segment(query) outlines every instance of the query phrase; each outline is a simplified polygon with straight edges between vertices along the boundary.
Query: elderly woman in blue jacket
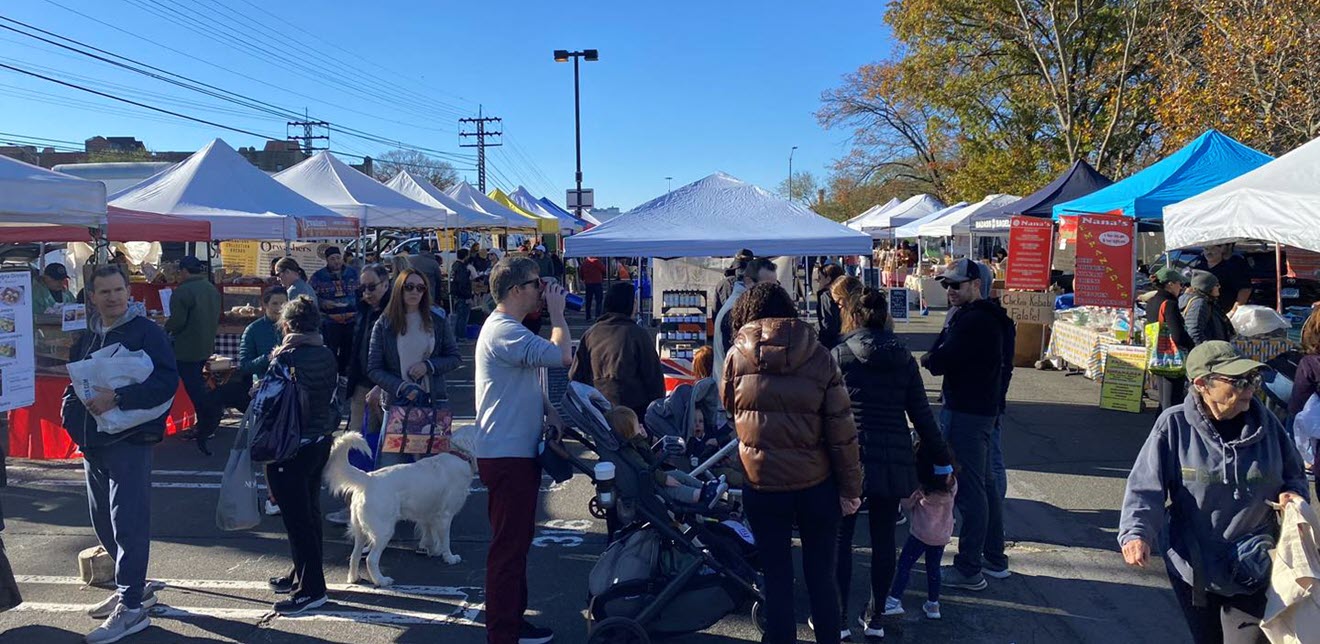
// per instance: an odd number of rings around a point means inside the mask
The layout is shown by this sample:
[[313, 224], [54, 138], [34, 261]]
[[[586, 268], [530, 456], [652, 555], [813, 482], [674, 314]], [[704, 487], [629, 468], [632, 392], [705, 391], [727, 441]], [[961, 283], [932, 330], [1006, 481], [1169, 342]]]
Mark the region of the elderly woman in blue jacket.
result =
[[1308, 499], [1307, 482], [1298, 453], [1278, 420], [1255, 397], [1265, 365], [1242, 357], [1228, 342], [1212, 341], [1196, 346], [1186, 360], [1188, 378], [1193, 386], [1184, 403], [1163, 411], [1129, 474], [1119, 528], [1119, 541], [1127, 564], [1145, 567], [1158, 540], [1165, 542], [1165, 569], [1195, 642], [1266, 642], [1259, 624], [1264, 613], [1270, 563], [1269, 552], [1279, 534], [1272, 504]]
[[[428, 398], [432, 401], [448, 400], [444, 375], [458, 368], [461, 358], [451, 327], [442, 315], [432, 310], [429, 284], [423, 274], [411, 268], [401, 270], [393, 284], [393, 295], [384, 312], [373, 327], [368, 354], [367, 377], [382, 390], [383, 403], [388, 406], [398, 401], [418, 402]], [[394, 454], [381, 454], [380, 465], [388, 465], [408, 460]]]

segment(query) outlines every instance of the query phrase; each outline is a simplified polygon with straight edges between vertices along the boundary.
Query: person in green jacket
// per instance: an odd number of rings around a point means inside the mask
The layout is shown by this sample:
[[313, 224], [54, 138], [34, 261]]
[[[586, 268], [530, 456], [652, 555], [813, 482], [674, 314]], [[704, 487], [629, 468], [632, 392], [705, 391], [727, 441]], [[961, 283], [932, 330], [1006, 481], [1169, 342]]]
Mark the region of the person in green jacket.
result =
[[282, 336], [277, 324], [283, 308], [288, 301], [285, 289], [280, 286], [271, 286], [262, 293], [262, 305], [265, 315], [248, 325], [241, 336], [237, 369], [225, 384], [216, 390], [223, 408], [232, 408], [245, 412], [252, 398], [251, 391], [254, 381], [264, 376], [270, 364], [272, 350], [280, 343]]
[[197, 416], [196, 438], [198, 449], [205, 455], [212, 455], [207, 443], [218, 427], [223, 411], [219, 399], [208, 390], [203, 374], [203, 367], [214, 351], [221, 310], [221, 298], [217, 289], [208, 280], [205, 266], [196, 256], [186, 256], [178, 264], [188, 275], [172, 294], [170, 305], [171, 313], [164, 330], [172, 337], [180, 379], [194, 406]]
[[38, 277], [33, 280], [32, 308], [33, 314], [59, 313], [62, 305], [76, 303], [73, 295], [68, 289], [68, 282], [69, 276], [66, 268], [62, 263], [54, 262], [47, 265]]

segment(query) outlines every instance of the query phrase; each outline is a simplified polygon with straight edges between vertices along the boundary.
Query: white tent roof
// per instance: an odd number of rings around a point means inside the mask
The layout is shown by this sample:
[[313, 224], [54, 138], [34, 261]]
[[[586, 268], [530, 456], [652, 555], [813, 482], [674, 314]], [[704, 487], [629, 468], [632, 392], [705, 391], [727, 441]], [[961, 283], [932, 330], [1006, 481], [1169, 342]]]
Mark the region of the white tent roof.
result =
[[463, 205], [494, 216], [501, 217], [508, 221], [510, 227], [521, 228], [535, 228], [537, 224], [535, 220], [530, 219], [495, 201], [467, 182], [460, 182], [445, 192]]
[[894, 237], [898, 239], [908, 239], [915, 238], [920, 236], [919, 230], [921, 226], [937, 220], [946, 215], [954, 212], [968, 206], [968, 202], [962, 201], [924, 216], [894, 229]]
[[1165, 243], [1168, 249], [1192, 247], [1241, 240], [1262, 240], [1313, 251], [1320, 251], [1320, 139], [1316, 139], [1266, 164], [1196, 196], [1163, 208]]
[[918, 235], [924, 237], [939, 237], [970, 234], [970, 225], [967, 220], [978, 213], [1003, 206], [1019, 199], [1019, 195], [993, 194], [988, 196], [976, 203], [945, 214], [940, 217], [922, 225], [918, 229]]
[[313, 201], [344, 216], [359, 220], [362, 226], [404, 228], [443, 228], [447, 212], [416, 201], [345, 164], [328, 151], [322, 151], [309, 158], [273, 176], [275, 180]]
[[850, 226], [855, 222], [860, 220], [870, 215], [881, 212], [898, 205], [902, 202], [896, 197], [883, 204], [877, 204], [867, 209], [858, 215], [847, 220], [843, 223]]
[[775, 196], [763, 189], [722, 173], [717, 173], [659, 197], [597, 227], [565, 239], [565, 256], [713, 257], [729, 257], [745, 247], [763, 256], [800, 255], [859, 255], [871, 252], [870, 237], [818, 215], [808, 209]]
[[42, 225], [57, 224], [96, 227], [106, 225], [106, 192], [104, 184], [74, 177], [35, 166], [7, 157], [0, 157], [0, 224]]
[[944, 208], [946, 206], [939, 199], [928, 194], [920, 194], [912, 197], [892, 207], [860, 218], [850, 223], [849, 227], [869, 234], [875, 238], [890, 238], [892, 228], [908, 223]]
[[281, 184], [254, 166], [218, 137], [184, 161], [110, 197], [110, 206], [133, 211], [203, 219], [211, 223], [212, 235], [217, 239], [243, 239], [262, 240], [291, 239], [298, 235], [296, 219], [319, 220], [338, 223], [342, 218]]
[[416, 176], [405, 170], [398, 173], [385, 185], [411, 199], [426, 205], [446, 212], [447, 216], [441, 225], [448, 228], [504, 227], [510, 224], [502, 217], [492, 215], [464, 205], [425, 179]]
[[576, 218], [563, 216], [547, 208], [523, 186], [519, 187], [508, 195], [512, 201], [525, 210], [539, 216], [557, 219], [561, 230], [575, 233], [582, 230], [583, 226]]

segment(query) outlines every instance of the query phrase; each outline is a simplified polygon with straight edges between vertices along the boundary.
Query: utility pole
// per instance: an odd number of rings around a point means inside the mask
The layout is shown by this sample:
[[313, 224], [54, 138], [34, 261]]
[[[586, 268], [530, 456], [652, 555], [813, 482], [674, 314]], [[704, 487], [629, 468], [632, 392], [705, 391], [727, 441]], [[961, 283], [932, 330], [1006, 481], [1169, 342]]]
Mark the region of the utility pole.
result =
[[[299, 146], [305, 155], [312, 156], [316, 151], [328, 149], [330, 123], [323, 121], [311, 121], [305, 108], [304, 119], [300, 121], [289, 121], [286, 126], [286, 138], [291, 141], [299, 142]], [[299, 135], [291, 134], [289, 128], [300, 128], [303, 134]], [[314, 134], [318, 127], [326, 133], [322, 135]], [[319, 140], [323, 140], [324, 144], [319, 146], [314, 143]]]
[[478, 187], [482, 194], [486, 192], [485, 147], [501, 147], [502, 142], [488, 143], [486, 137], [502, 136], [502, 131], [494, 131], [486, 129], [487, 124], [502, 124], [502, 119], [498, 117], [484, 117], [482, 108], [479, 104], [479, 116], [475, 118], [459, 118], [460, 130], [465, 123], [475, 125], [475, 132], [468, 132], [460, 131], [460, 138], [475, 137], [477, 143], [461, 143], [459, 147], [475, 147], [478, 151], [478, 161], [477, 165], [478, 177]]

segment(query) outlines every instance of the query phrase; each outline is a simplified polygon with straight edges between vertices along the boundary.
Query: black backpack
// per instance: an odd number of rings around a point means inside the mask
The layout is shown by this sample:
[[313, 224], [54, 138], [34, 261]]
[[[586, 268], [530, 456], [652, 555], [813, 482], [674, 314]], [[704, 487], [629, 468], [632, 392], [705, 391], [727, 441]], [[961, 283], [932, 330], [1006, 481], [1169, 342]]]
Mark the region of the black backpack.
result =
[[292, 458], [300, 447], [303, 427], [307, 417], [306, 408], [307, 400], [297, 381], [295, 369], [283, 363], [278, 354], [270, 365], [266, 375], [262, 379], [252, 403], [254, 409], [252, 422], [251, 459], [255, 462], [280, 462]]

